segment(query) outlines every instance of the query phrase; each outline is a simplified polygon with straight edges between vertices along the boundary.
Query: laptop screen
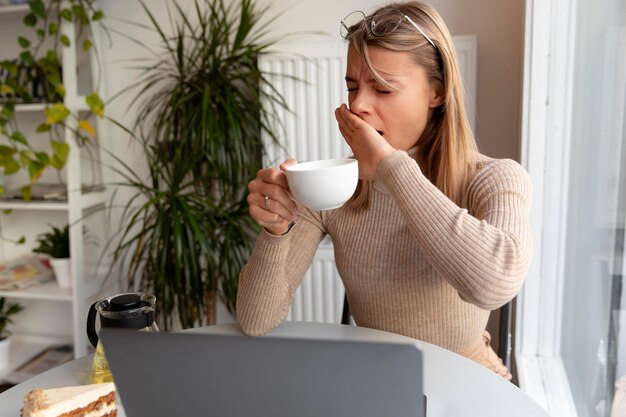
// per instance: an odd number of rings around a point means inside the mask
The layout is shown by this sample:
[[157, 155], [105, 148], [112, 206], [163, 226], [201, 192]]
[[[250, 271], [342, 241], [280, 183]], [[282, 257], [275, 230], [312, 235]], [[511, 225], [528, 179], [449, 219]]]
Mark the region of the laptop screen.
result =
[[241, 335], [190, 332], [172, 333], [152, 333], [108, 328], [102, 330], [103, 345], [127, 417], [179, 416], [266, 417], [340, 417], [390, 417], [425, 416], [422, 390], [422, 357], [418, 344], [369, 341], [307, 339], [285, 337], [249, 337]]

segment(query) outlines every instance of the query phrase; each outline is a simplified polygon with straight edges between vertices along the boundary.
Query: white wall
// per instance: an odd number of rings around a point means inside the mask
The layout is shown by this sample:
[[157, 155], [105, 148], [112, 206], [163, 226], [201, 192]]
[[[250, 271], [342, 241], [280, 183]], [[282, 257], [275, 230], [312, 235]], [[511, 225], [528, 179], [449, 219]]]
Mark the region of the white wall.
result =
[[[478, 38], [478, 61], [477, 134], [482, 152], [492, 156], [519, 159], [524, 8], [524, 0], [495, 1], [487, 0], [432, 0], [431, 4], [440, 12], [453, 35], [477, 34]], [[382, 0], [258, 0], [259, 7], [270, 6], [269, 15], [280, 14], [270, 27], [271, 32], [280, 35], [299, 32], [325, 32], [327, 36], [310, 34], [294, 38], [290, 41], [325, 39], [340, 41], [339, 30], [339, 20], [350, 12], [357, 9], [367, 12], [382, 4]], [[114, 34], [114, 49], [108, 52], [106, 68], [110, 94], [128, 84], [132, 78], [129, 71], [123, 69], [123, 64], [114, 61], [121, 59], [142, 56], [145, 52], [127, 40]], [[100, 3], [106, 15], [136, 22], [149, 23], [137, 0], [108, 0]], [[127, 35], [143, 40], [149, 39], [149, 31], [138, 29], [126, 24], [109, 20], [106, 24], [121, 28]], [[167, 0], [150, 0], [146, 3], [162, 23], [167, 21]], [[111, 114], [128, 120], [126, 108], [119, 103], [115, 108], [111, 108]], [[193, 0], [179, 0], [179, 4], [188, 9]]]
[[[482, 0], [431, 0], [430, 4], [437, 9], [447, 23], [452, 35], [478, 35], [478, 91], [477, 104], [478, 124], [477, 135], [482, 151], [491, 156], [519, 159], [520, 130], [524, 10], [524, 0], [497, 1]], [[289, 33], [301, 31], [322, 31], [339, 41], [339, 20], [352, 11], [358, 9], [368, 12], [387, 2], [379, 0], [262, 0], [262, 4], [276, 4], [275, 10], [286, 11], [275, 23], [276, 33]]]

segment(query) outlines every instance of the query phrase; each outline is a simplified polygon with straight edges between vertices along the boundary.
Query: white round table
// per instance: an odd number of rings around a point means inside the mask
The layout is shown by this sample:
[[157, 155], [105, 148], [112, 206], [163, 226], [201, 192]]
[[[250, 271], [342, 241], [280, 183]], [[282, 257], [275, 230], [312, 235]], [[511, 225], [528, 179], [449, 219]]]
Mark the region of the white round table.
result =
[[[424, 361], [424, 391], [427, 398], [427, 417], [549, 417], [548, 413], [517, 387], [485, 368], [461, 356], [431, 344], [419, 342], [422, 348]], [[34, 377], [0, 394], [0, 417], [19, 417], [24, 394], [35, 388], [49, 388], [83, 384], [87, 383], [93, 355], [89, 355], [72, 361]], [[305, 339], [333, 339], [388, 341], [408, 340], [404, 336], [360, 327], [330, 324], [293, 322], [285, 322], [263, 337], [284, 336], [293, 336]], [[228, 324], [192, 329], [187, 331], [237, 335], [248, 337], [242, 334], [238, 324]], [[181, 417], [185, 413], [181, 409]], [[124, 416], [123, 412], [118, 415]]]

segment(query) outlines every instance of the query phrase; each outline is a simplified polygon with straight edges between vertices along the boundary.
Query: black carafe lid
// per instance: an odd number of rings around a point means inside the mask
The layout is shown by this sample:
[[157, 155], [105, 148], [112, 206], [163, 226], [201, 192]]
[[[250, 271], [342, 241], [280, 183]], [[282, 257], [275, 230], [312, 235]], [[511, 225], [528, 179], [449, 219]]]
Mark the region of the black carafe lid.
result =
[[128, 312], [128, 315], [117, 318], [108, 318], [101, 314], [100, 317], [101, 327], [129, 328], [130, 329], [140, 329], [151, 326], [154, 321], [154, 309], [151, 308], [141, 311], [141, 307], [150, 307], [150, 303], [141, 300], [139, 294], [123, 294], [111, 299], [105, 310], [113, 312]]

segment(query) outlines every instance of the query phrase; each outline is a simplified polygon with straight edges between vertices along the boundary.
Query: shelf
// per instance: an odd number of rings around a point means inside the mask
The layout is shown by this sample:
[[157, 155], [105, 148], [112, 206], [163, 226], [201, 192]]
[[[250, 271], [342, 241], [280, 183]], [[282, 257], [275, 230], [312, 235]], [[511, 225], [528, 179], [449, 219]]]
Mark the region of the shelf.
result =
[[28, 4], [18, 4], [14, 5], [6, 5], [0, 6], [0, 15], [4, 14], [21, 13], [25, 13], [29, 11], [30, 9]]
[[[62, 290], [54, 280], [22, 290], [0, 291], [0, 296], [24, 301], [38, 306], [35, 319], [15, 324], [19, 335], [65, 334], [70, 327], [75, 357], [83, 356], [87, 350], [86, 335], [84, 329], [84, 321], [87, 314], [87, 301], [96, 298], [104, 284], [102, 274], [96, 274], [87, 263], [92, 261], [84, 240], [79, 238], [77, 233], [71, 233], [70, 240], [72, 255], [80, 262], [72, 262], [75, 287]], [[2, 226], [12, 233], [23, 227], [21, 234], [28, 236], [35, 235], [40, 223], [50, 219], [60, 223], [65, 216], [68, 224], [76, 224], [92, 214], [101, 215], [99, 208], [107, 203], [110, 192], [103, 187], [81, 187], [91, 168], [101, 161], [99, 145], [91, 148], [92, 154], [86, 155], [80, 151], [73, 130], [76, 124], [70, 124], [69, 129], [60, 130], [68, 144], [73, 148], [62, 174], [66, 185], [65, 193], [58, 194], [55, 199], [24, 201], [19, 192], [15, 196], [8, 194], [12, 189], [21, 185], [17, 179], [4, 184], [8, 192], [0, 200], [0, 210], [12, 210], [19, 213], [15, 223], [5, 222]], [[80, 45], [73, 41], [71, 48], [63, 48], [59, 58], [67, 93], [59, 103], [15, 103], [14, 114], [19, 119], [20, 124], [28, 127], [27, 134], [34, 130], [43, 121], [46, 108], [62, 103], [75, 116], [86, 119], [89, 109], [84, 92], [92, 90], [87, 86], [95, 84], [87, 67], [94, 70], [97, 58], [102, 59], [97, 50], [87, 53], [80, 51]], [[28, 4], [0, 6], [0, 33], [10, 40], [22, 33], [21, 20], [31, 11]], [[5, 255], [20, 252], [11, 241], [0, 242], [0, 248]], [[63, 22], [63, 31], [73, 40], [76, 35], [76, 22]], [[47, 316], [48, 311], [71, 314], [71, 319], [58, 322]], [[101, 166], [91, 170], [91, 178], [106, 183], [107, 179]], [[58, 4], [43, 0], [50, 12], [56, 13]], [[97, 224], [97, 232], [105, 237], [108, 232], [104, 224]], [[50, 344], [44, 342], [30, 351], [35, 353]], [[100, 31], [95, 31], [94, 46], [100, 43]], [[99, 133], [99, 138], [108, 138], [105, 134]], [[41, 143], [48, 149], [48, 142]], [[40, 334], [39, 327], [46, 329]], [[15, 54], [7, 49], [6, 54]]]
[[[16, 104], [14, 110], [14, 111], [18, 113], [39, 112], [43, 112], [48, 104], [49, 103], [29, 103], [27, 104]], [[0, 111], [3, 107], [3, 104], [0, 103]]]
[[66, 211], [69, 209], [69, 205], [67, 201], [57, 202], [35, 201], [26, 202], [17, 200], [18, 201], [0, 201], [0, 210], [5, 210], [9, 209], [14, 210], [30, 210], [37, 211], [35, 210], [50, 211]]
[[48, 104], [46, 103], [31, 103], [27, 104], [17, 104], [15, 107], [15, 111], [18, 112], [43, 112]]
[[71, 341], [65, 339], [32, 335], [28, 336], [24, 335], [14, 335], [11, 342], [10, 351], [9, 366], [0, 370], [0, 380], [4, 378], [11, 372], [27, 362], [47, 348], [52, 345], [55, 345], [71, 343]]
[[[15, 104], [15, 112], [21, 113], [32, 112], [43, 112], [47, 106], [51, 106], [56, 103], [28, 103], [26, 104]], [[82, 96], [66, 104], [66, 105], [76, 111], [88, 111], [89, 107], [84, 100], [84, 96]], [[0, 109], [2, 108], [2, 104], [0, 104]]]
[[[65, 211], [69, 210], [69, 203], [66, 201], [48, 201], [34, 200], [27, 202], [17, 199], [15, 200], [0, 200], [0, 210], [19, 210], [42, 211]], [[81, 194], [78, 200], [81, 208], [86, 209], [105, 204], [106, 202], [106, 194], [104, 189], [100, 190], [87, 192]]]
[[72, 292], [70, 288], [60, 288], [54, 279], [51, 281], [40, 284], [21, 290], [10, 290], [0, 291], [0, 296], [4, 296], [8, 298], [19, 299], [29, 299], [38, 300], [59, 301], [68, 302], [72, 301]]

